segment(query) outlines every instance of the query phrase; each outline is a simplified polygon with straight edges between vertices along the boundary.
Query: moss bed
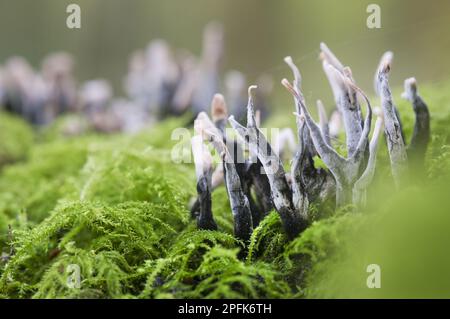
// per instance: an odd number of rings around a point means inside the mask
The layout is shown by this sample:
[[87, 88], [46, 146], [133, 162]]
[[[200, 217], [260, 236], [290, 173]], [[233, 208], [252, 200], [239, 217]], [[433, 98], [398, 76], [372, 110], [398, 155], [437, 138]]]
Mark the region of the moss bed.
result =
[[[381, 143], [375, 184], [369, 195], [367, 212], [325, 212], [321, 207], [310, 207], [313, 221], [308, 229], [292, 241], [288, 241], [282, 230], [278, 215], [272, 211], [253, 232], [247, 258], [238, 258], [242, 244], [234, 238], [232, 215], [223, 185], [213, 193], [213, 211], [219, 231], [199, 231], [190, 216], [188, 204], [197, 191], [193, 165], [172, 163], [170, 134], [174, 128], [186, 126], [187, 118], [170, 119], [136, 135], [63, 137], [54, 126], [43, 132], [35, 132], [20, 120], [5, 114], [0, 115], [0, 250], [3, 254], [0, 263], [0, 297], [7, 298], [302, 298], [343, 297], [450, 297], [450, 258], [447, 253], [450, 240], [450, 198], [448, 194], [450, 163], [450, 83], [443, 83], [430, 86], [422, 85], [420, 92], [429, 105], [432, 118], [432, 139], [427, 156], [427, 177], [398, 192], [393, 192], [385, 143]], [[395, 94], [407, 139], [411, 134], [415, 116], [409, 103], [399, 100], [399, 89]], [[368, 289], [366, 285], [366, 264], [378, 263], [382, 270], [382, 289]], [[67, 285], [68, 265], [79, 265], [81, 280], [79, 289]], [[294, 118], [287, 116], [273, 116], [286, 126], [293, 125]]]

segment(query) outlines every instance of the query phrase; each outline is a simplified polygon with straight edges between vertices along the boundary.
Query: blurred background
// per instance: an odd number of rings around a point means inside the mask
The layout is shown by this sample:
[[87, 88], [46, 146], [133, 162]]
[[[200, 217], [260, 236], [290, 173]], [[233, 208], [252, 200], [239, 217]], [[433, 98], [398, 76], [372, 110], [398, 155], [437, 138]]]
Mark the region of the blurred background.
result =
[[[291, 73], [283, 61], [284, 56], [291, 55], [300, 68], [304, 79], [303, 85], [305, 96], [312, 99], [321, 98], [327, 103], [331, 103], [332, 95], [318, 59], [319, 43], [324, 40], [345, 64], [351, 66], [356, 79], [361, 86], [371, 94], [373, 73], [383, 52], [391, 49], [395, 55], [392, 85], [402, 85], [404, 78], [414, 75], [421, 83], [438, 82], [449, 77], [450, 69], [450, 2], [443, 0], [430, 2], [417, 0], [379, 1], [315, 1], [221, 0], [217, 1], [197, 0], [184, 1], [168, 0], [163, 1], [149, 0], [82, 0], [74, 1], [58, 0], [0, 0], [0, 65], [11, 55], [22, 55], [37, 69], [48, 52], [65, 50], [75, 57], [75, 74], [78, 82], [96, 78], [105, 78], [111, 81], [116, 95], [123, 95], [123, 81], [127, 71], [130, 54], [137, 49], [146, 47], [152, 39], [161, 38], [166, 40], [173, 49], [185, 48], [198, 56], [201, 51], [203, 27], [212, 20], [221, 22], [224, 26], [225, 48], [222, 66], [224, 70], [236, 69], [244, 73], [250, 83], [262, 74], [270, 75], [274, 81], [274, 98], [290, 98], [278, 84], [282, 77], [291, 78]], [[82, 26], [79, 30], [66, 28], [66, 6], [72, 2], [80, 5]], [[381, 29], [367, 29], [366, 24], [366, 8], [371, 2], [381, 6]]]

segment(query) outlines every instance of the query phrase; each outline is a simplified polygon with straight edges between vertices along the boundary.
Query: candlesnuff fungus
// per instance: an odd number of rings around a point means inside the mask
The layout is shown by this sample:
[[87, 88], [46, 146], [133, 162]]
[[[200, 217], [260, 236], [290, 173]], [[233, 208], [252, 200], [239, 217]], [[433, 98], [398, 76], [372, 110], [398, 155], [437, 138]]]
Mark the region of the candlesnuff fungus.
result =
[[196, 120], [196, 131], [200, 133], [205, 138], [211, 142], [215, 148], [220, 153], [223, 163], [225, 184], [230, 204], [234, 219], [234, 233], [236, 237], [246, 242], [250, 239], [251, 234], [253, 230], [252, 215], [249, 199], [243, 190], [240, 177], [239, 176], [234, 161], [229, 152], [222, 138], [214, 128], [208, 126], [207, 121], [203, 121], [199, 124], [199, 120]]
[[[249, 199], [244, 193], [240, 179], [233, 161], [225, 145], [222, 141], [218, 141], [218, 143], [223, 145], [222, 159], [225, 167], [225, 183], [234, 219], [234, 230], [235, 236], [245, 242], [249, 241], [253, 230], [252, 213]], [[211, 136], [212, 140], [215, 140], [216, 136]]]
[[363, 122], [360, 107], [356, 96], [357, 92], [351, 85], [347, 84], [340, 79], [343, 74], [349, 83], [355, 83], [353, 79], [351, 71], [349, 67], [344, 67], [338, 59], [324, 43], [321, 43], [321, 54], [323, 69], [330, 83], [338, 110], [342, 116], [346, 134], [346, 140], [348, 156], [350, 157], [355, 151], [359, 142], [362, 131]]
[[[297, 151], [293, 159], [291, 169], [291, 176], [292, 180], [291, 184], [292, 194], [292, 199], [295, 206], [298, 207], [299, 211], [304, 212], [305, 218], [307, 213], [309, 205], [309, 199], [307, 193], [307, 186], [305, 180], [305, 178], [302, 174], [304, 167], [307, 167], [307, 163], [309, 160], [307, 152], [306, 145], [302, 139], [302, 134], [300, 134], [299, 142]], [[299, 119], [297, 122], [299, 132], [303, 133], [304, 123], [304, 119]]]
[[229, 116], [229, 122], [241, 138], [248, 142], [250, 152], [257, 156], [263, 167], [269, 181], [272, 199], [275, 208], [279, 214], [284, 228], [289, 238], [293, 238], [306, 228], [307, 224], [307, 210], [302, 207], [294, 206], [291, 189], [288, 184], [282, 162], [272, 149], [272, 148], [257, 126], [255, 116], [252, 92], [257, 86], [250, 86], [248, 90], [247, 119], [247, 126], [245, 127], [238, 123], [233, 116]]
[[414, 78], [405, 79], [405, 91], [401, 96], [411, 102], [415, 113], [415, 125], [413, 135], [410, 143], [407, 148], [405, 144], [404, 134], [398, 112], [393, 103], [392, 96], [388, 81], [388, 75], [391, 67], [393, 56], [392, 52], [386, 52], [382, 57], [376, 74], [375, 83], [375, 88], [381, 99], [381, 103], [385, 125], [385, 133], [391, 164], [392, 175], [398, 188], [401, 185], [410, 164], [420, 173], [423, 169], [425, 155], [430, 138], [430, 117], [427, 105], [417, 93], [417, 84]]
[[347, 77], [341, 74], [341, 87], [345, 84], [349, 85], [356, 91], [362, 95], [366, 101], [367, 107], [367, 112], [364, 124], [364, 128], [357, 146], [351, 156], [344, 158], [337, 153], [331, 146], [326, 143], [320, 128], [314, 121], [304, 103], [303, 97], [292, 86], [287, 79], [282, 79], [282, 84], [295, 96], [301, 108], [302, 114], [295, 113], [297, 116], [305, 119], [306, 124], [309, 129], [313, 143], [318, 153], [333, 175], [336, 182], [336, 203], [338, 207], [353, 202], [353, 187], [360, 177], [359, 172], [364, 159], [364, 154], [368, 141], [368, 136], [370, 132], [372, 112], [370, 102], [361, 90], [349, 81]]
[[[327, 200], [331, 194], [334, 196], [335, 188], [333, 177], [324, 169], [315, 167], [313, 158], [317, 153], [312, 141], [309, 130], [304, 124], [304, 120], [297, 118], [296, 121], [299, 144], [298, 149], [293, 159], [291, 169], [291, 175], [294, 182], [292, 186], [294, 198], [294, 202], [307, 206], [305, 197], [303, 193], [305, 193], [309, 202], [312, 202], [319, 198], [323, 201]], [[300, 92], [301, 73], [289, 55], [283, 59], [292, 70], [294, 76], [293, 87], [296, 92]], [[319, 101], [318, 106], [321, 122], [322, 133], [329, 144], [330, 140], [326, 135], [328, 125], [325, 111]], [[295, 108], [297, 113], [301, 114], [302, 111], [296, 95], [294, 95]], [[302, 95], [298, 93], [298, 97], [303, 99]]]
[[391, 52], [386, 52], [381, 59], [377, 72], [375, 88], [380, 97], [385, 126], [385, 134], [390, 158], [393, 177], [398, 188], [408, 168], [408, 162], [401, 124], [399, 119], [398, 112], [393, 104], [392, 95], [388, 81], [388, 76], [391, 66], [393, 55]]
[[[253, 227], [258, 225], [259, 221], [270, 210], [271, 206], [265, 211], [265, 206], [270, 199], [268, 199], [267, 184], [265, 175], [260, 174], [260, 162], [252, 163], [244, 159], [242, 146], [236, 141], [227, 138], [225, 130], [226, 120], [228, 114], [226, 104], [222, 95], [216, 94], [213, 98], [211, 105], [211, 112], [213, 120], [211, 121], [206, 113], [202, 112], [198, 114], [197, 118], [194, 122], [194, 128], [197, 133], [210, 142], [221, 156], [223, 160], [223, 174], [228, 195], [234, 218], [235, 235], [245, 242], [249, 240]], [[258, 205], [254, 202], [251, 191], [254, 184], [254, 190], [258, 197]], [[229, 148], [233, 149], [231, 153]]]
[[[226, 122], [228, 115], [227, 105], [224, 98], [221, 94], [217, 94], [212, 98], [211, 108], [212, 122], [205, 112], [201, 112], [197, 117], [196, 123], [210, 128], [210, 132], [214, 132], [216, 137], [220, 136], [226, 145], [231, 158], [235, 166], [236, 171], [241, 181], [242, 190], [249, 202], [251, 210], [253, 226], [256, 227], [264, 216], [269, 213], [273, 207], [270, 196], [270, 188], [266, 174], [261, 174], [262, 166], [260, 161], [253, 162], [244, 158], [243, 146], [238, 141], [228, 138], [225, 131]], [[215, 145], [218, 154], [222, 154], [223, 150]], [[259, 112], [257, 112], [255, 118], [257, 123], [259, 120]], [[252, 189], [256, 196], [256, 201], [252, 198]]]
[[200, 136], [194, 136], [191, 140], [193, 154], [197, 179], [197, 193], [199, 197], [199, 201], [200, 205], [199, 210], [199, 214], [197, 217], [197, 224], [200, 229], [213, 230], [217, 230], [217, 225], [214, 220], [211, 207], [211, 195], [212, 163], [212, 157], [203, 144], [202, 137]]
[[[205, 113], [201, 111], [194, 123], [194, 129], [202, 138], [209, 141], [220, 155], [222, 159], [223, 170], [224, 174], [225, 184], [234, 219], [234, 232], [236, 237], [246, 242], [249, 240], [253, 229], [251, 205], [249, 199], [250, 193], [245, 193], [241, 180], [235, 165], [235, 160], [230, 154], [224, 141], [225, 139], [219, 128], [217, 128]], [[214, 117], [217, 123], [217, 120], [216, 114]], [[199, 198], [201, 203], [202, 198]]]
[[430, 138], [430, 115], [427, 106], [421, 97], [417, 94], [417, 84], [415, 78], [410, 78], [405, 80], [404, 85], [405, 90], [402, 97], [411, 102], [414, 110], [416, 119], [413, 133], [409, 146], [408, 144], [407, 154], [411, 164], [416, 168], [422, 171], [423, 170], [425, 155]]
[[219, 129], [223, 136], [225, 136], [225, 129], [227, 122], [228, 113], [226, 104], [223, 95], [219, 94], [215, 94], [213, 97], [211, 104], [211, 114], [212, 120], [215, 126]]
[[364, 206], [366, 199], [366, 193], [367, 189], [372, 181], [375, 172], [376, 160], [378, 145], [379, 136], [382, 129], [383, 123], [383, 118], [378, 115], [375, 125], [374, 131], [371, 140], [369, 144], [369, 156], [366, 168], [364, 172], [359, 179], [355, 182], [353, 190], [353, 203], [360, 206]]
[[[254, 109], [254, 86], [248, 87], [247, 123], [244, 127], [231, 115], [228, 120], [240, 139], [232, 140], [226, 135], [226, 119], [228, 112], [224, 98], [219, 94], [214, 95], [211, 106], [212, 121], [205, 112], [200, 112], [194, 123], [195, 131], [212, 144], [224, 162], [215, 171], [215, 183], [209, 183], [209, 192], [201, 192], [205, 187], [199, 188], [199, 197], [193, 209], [200, 211], [199, 221], [203, 211], [210, 211], [210, 191], [224, 179], [234, 218], [235, 235], [244, 242], [249, 240], [253, 229], [272, 207], [278, 212], [285, 232], [292, 239], [304, 230], [309, 223], [308, 210], [311, 202], [323, 202], [335, 195], [337, 208], [348, 204], [364, 206], [366, 202], [366, 192], [374, 177], [379, 139], [384, 123], [393, 174], [397, 184], [403, 170], [407, 165], [407, 152], [414, 162], [423, 166], [424, 156], [430, 136], [428, 107], [417, 93], [416, 81], [412, 78], [405, 81], [405, 91], [402, 96], [411, 102], [416, 116], [416, 122], [410, 146], [406, 151], [399, 115], [393, 104], [387, 78], [393, 54], [388, 53], [383, 56], [376, 77], [376, 89], [381, 98], [382, 109], [375, 112], [378, 117], [369, 143], [372, 119], [372, 108], [368, 97], [356, 84], [349, 67], [344, 66], [323, 42], [321, 48], [322, 64], [334, 95], [337, 110], [333, 111], [329, 120], [323, 103], [318, 99], [317, 105], [319, 125], [312, 119], [300, 88], [301, 74], [290, 56], [284, 59], [294, 74], [293, 84], [284, 78], [281, 82], [294, 97], [298, 144], [294, 140], [292, 131], [288, 129], [282, 130], [273, 146], [269, 144], [259, 128], [259, 114]], [[347, 154], [344, 158], [332, 146], [341, 128], [341, 121], [345, 130]], [[288, 146], [295, 151], [292, 161], [290, 173], [285, 173], [279, 149]], [[200, 171], [198, 186], [203, 179], [211, 180], [211, 166]], [[329, 169], [316, 168], [313, 160], [317, 154]], [[248, 148], [253, 161], [243, 158], [244, 146]], [[359, 100], [366, 102], [366, 109], [364, 119]], [[252, 191], [256, 192], [256, 203], [253, 198]]]
[[[211, 192], [212, 192], [223, 183], [224, 177], [223, 165], [218, 165], [215, 169], [212, 174], [211, 181]], [[197, 218], [200, 208], [200, 200], [198, 196], [193, 203], [190, 210], [191, 216], [193, 218]]]

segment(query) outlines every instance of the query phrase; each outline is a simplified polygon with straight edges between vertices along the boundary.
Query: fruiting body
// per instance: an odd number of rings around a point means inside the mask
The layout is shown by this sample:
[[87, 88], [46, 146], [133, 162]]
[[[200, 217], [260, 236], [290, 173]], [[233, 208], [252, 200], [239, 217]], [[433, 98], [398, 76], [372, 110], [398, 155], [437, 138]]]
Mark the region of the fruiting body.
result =
[[[270, 206], [268, 199], [260, 202], [266, 202], [263, 214], [258, 214], [251, 192], [252, 182], [258, 192], [267, 196], [280, 217], [287, 236], [292, 239], [306, 229], [310, 221], [308, 214], [310, 204], [325, 200], [335, 193], [336, 208], [351, 205], [363, 208], [366, 203], [367, 191], [374, 177], [375, 173], [379, 136], [384, 124], [393, 175], [397, 185], [407, 167], [408, 161], [403, 140], [403, 133], [396, 109], [393, 105], [387, 77], [393, 55], [389, 53], [384, 55], [377, 72], [376, 81], [376, 89], [380, 95], [383, 112], [379, 114], [372, 137], [369, 143], [372, 120], [372, 108], [368, 97], [355, 83], [350, 68], [343, 65], [326, 45], [321, 43], [322, 64], [334, 94], [339, 117], [333, 114], [331, 128], [322, 101], [316, 101], [320, 120], [318, 124], [313, 120], [300, 89], [301, 74], [290, 56], [284, 59], [295, 75], [293, 85], [285, 79], [281, 82], [295, 98], [298, 145], [292, 161], [290, 176], [286, 174], [279, 153], [274, 150], [261, 131], [255, 114], [253, 92], [257, 86], [250, 86], [248, 90], [247, 123], [245, 127], [236, 121], [232, 114], [229, 118], [229, 122], [240, 138], [247, 145], [250, 152], [258, 161], [265, 174], [258, 173], [258, 169], [246, 169], [258, 165], [248, 163], [243, 165], [230, 155], [226, 144], [228, 138], [225, 134], [226, 103], [221, 95], [214, 96], [212, 104], [213, 124], [203, 112], [198, 115], [197, 122], [201, 127], [200, 134], [205, 134], [222, 156], [229, 199], [235, 219], [235, 233], [239, 233], [238, 237], [247, 239], [253, 226], [251, 218], [258, 223]], [[416, 123], [410, 149], [417, 163], [423, 163], [424, 155], [429, 138], [429, 113], [426, 105], [416, 92], [415, 80], [410, 79], [405, 82], [405, 92], [404, 97], [411, 101], [416, 115]], [[347, 156], [343, 156], [333, 149], [331, 135], [337, 136], [338, 120], [342, 116], [346, 136]], [[327, 167], [328, 171], [315, 167], [314, 158], [317, 154]], [[358, 99], [363, 100], [367, 106], [364, 119]], [[235, 142], [233, 146], [233, 154], [242, 153], [241, 147]], [[268, 188], [264, 182], [258, 183], [258, 175], [267, 176]], [[285, 142], [276, 141], [276, 147]], [[252, 180], [246, 172], [252, 172]]]

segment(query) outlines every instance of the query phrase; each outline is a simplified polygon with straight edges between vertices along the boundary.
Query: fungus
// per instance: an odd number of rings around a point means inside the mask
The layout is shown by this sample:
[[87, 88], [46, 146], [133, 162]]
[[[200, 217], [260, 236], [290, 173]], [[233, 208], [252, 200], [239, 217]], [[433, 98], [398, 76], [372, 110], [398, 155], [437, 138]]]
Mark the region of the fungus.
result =
[[211, 208], [211, 190], [212, 168], [212, 158], [209, 152], [205, 148], [201, 136], [195, 136], [191, 139], [192, 151], [194, 158], [195, 167], [197, 179], [197, 193], [199, 197], [199, 201], [200, 205], [199, 214], [197, 217], [197, 224], [200, 229], [213, 230], [217, 230], [217, 225], [214, 220]]
[[[343, 67], [342, 64], [325, 44], [321, 42], [322, 58], [322, 63], [324, 71], [328, 79], [333, 92], [334, 97], [338, 111], [341, 113], [346, 134], [346, 138], [347, 152], [349, 157], [354, 153], [359, 142], [360, 137], [362, 133], [362, 120], [360, 107], [356, 96], [357, 92], [353, 89], [351, 84], [355, 83], [353, 79], [351, 71], [349, 67]], [[345, 76], [346, 81], [341, 80]]]
[[408, 168], [408, 161], [406, 149], [404, 141], [402, 128], [397, 111], [393, 103], [392, 95], [388, 81], [388, 77], [392, 62], [393, 56], [392, 52], [386, 52], [381, 59], [378, 68], [376, 78], [376, 90], [380, 97], [381, 101], [381, 106], [384, 118], [385, 133], [391, 165], [392, 173], [395, 182], [398, 188], [399, 187], [403, 178], [404, 178]]
[[368, 141], [368, 136], [370, 132], [372, 112], [369, 100], [362, 91], [342, 75], [341, 84], [346, 83], [363, 96], [367, 105], [367, 112], [364, 124], [364, 128], [357, 145], [351, 156], [345, 158], [338, 154], [326, 141], [318, 124], [315, 123], [306, 106], [300, 92], [297, 92], [287, 79], [283, 79], [282, 84], [295, 96], [302, 111], [302, 114], [294, 113], [300, 119], [304, 118], [315, 147], [319, 155], [334, 176], [336, 183], [336, 202], [337, 206], [342, 206], [351, 203], [354, 184], [358, 180], [360, 168], [364, 159], [364, 154]]
[[228, 114], [226, 104], [222, 95], [216, 94], [213, 98], [211, 105], [211, 110], [213, 121], [210, 120], [207, 114], [203, 112], [199, 113], [194, 123], [194, 128], [197, 133], [212, 144], [222, 159], [222, 164], [217, 167], [222, 166], [223, 177], [234, 218], [234, 228], [235, 236], [247, 243], [253, 230], [253, 216], [259, 220], [251, 195], [249, 181], [245, 173], [246, 163], [237, 160], [238, 158], [237, 152], [241, 153], [242, 151], [239, 145], [234, 140], [231, 144], [236, 155], [232, 156], [229, 151], [227, 145], [227, 139], [225, 133], [226, 118]]
[[233, 116], [228, 117], [230, 124], [241, 138], [247, 141], [251, 152], [256, 155], [263, 167], [269, 181], [272, 199], [275, 208], [279, 214], [288, 237], [292, 238], [298, 235], [301, 231], [305, 229], [307, 225], [306, 211], [294, 206], [291, 190], [286, 179], [286, 175], [281, 161], [257, 126], [256, 123], [253, 101], [253, 91], [257, 86], [250, 86], [248, 90], [247, 117], [247, 126], [245, 127], [238, 123]]
[[411, 102], [415, 116], [415, 123], [412, 137], [408, 146], [407, 153], [411, 163], [415, 168], [421, 172], [424, 170], [424, 165], [425, 155], [430, 139], [430, 116], [428, 108], [421, 96], [417, 92], [417, 83], [415, 78], [410, 78], [405, 80], [404, 84], [405, 90], [401, 97]]
[[[298, 149], [293, 159], [291, 169], [291, 175], [293, 178], [293, 191], [296, 198], [295, 202], [302, 203], [306, 203], [303, 198], [306, 194], [309, 202], [313, 202], [318, 196], [322, 200], [326, 200], [329, 196], [335, 192], [334, 180], [326, 170], [320, 168], [316, 168], [314, 162], [313, 158], [317, 153], [312, 141], [309, 130], [304, 123], [304, 119], [296, 118], [298, 138]], [[291, 69], [294, 76], [293, 85], [293, 89], [298, 93], [300, 93], [301, 74], [298, 68], [295, 64], [290, 56], [283, 58]], [[321, 130], [325, 139], [329, 142], [327, 135], [327, 126], [325, 112], [319, 102], [318, 108], [321, 115]], [[295, 109], [298, 114], [302, 114], [302, 110], [300, 106], [300, 99], [304, 102], [303, 96], [299, 94], [294, 96]]]
[[398, 111], [394, 105], [391, 91], [389, 85], [388, 78], [393, 58], [392, 52], [386, 52], [381, 59], [375, 77], [375, 89], [381, 100], [381, 104], [385, 125], [385, 133], [391, 165], [391, 170], [396, 186], [399, 187], [403, 184], [410, 165], [413, 166], [415, 173], [419, 173], [419, 177], [423, 172], [424, 166], [425, 155], [430, 138], [430, 116], [427, 104], [424, 101], [417, 93], [417, 83], [415, 78], [409, 78], [404, 81], [404, 91], [401, 97], [411, 102], [415, 117], [414, 131], [408, 146], [406, 146], [403, 129]]

